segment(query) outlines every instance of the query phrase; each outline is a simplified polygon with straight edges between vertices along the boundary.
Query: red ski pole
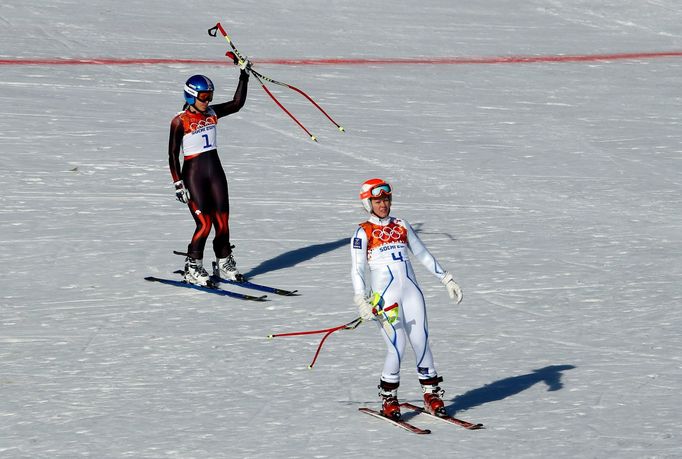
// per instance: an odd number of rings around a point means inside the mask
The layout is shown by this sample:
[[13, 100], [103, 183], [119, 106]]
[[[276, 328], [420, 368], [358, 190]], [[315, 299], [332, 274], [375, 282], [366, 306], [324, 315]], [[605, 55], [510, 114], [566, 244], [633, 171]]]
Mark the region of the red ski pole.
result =
[[302, 95], [309, 101], [335, 125], [340, 132], [345, 132], [345, 128], [340, 125], [317, 103], [306, 93], [302, 90], [290, 84], [278, 81], [263, 75], [255, 70], [251, 69], [251, 73], [271, 83], [286, 87]]
[[[334, 124], [340, 132], [345, 132], [345, 129], [340, 125], [316, 102], [306, 93], [302, 90], [290, 84], [278, 81], [264, 75], [249, 67], [248, 70], [258, 81], [264, 90], [281, 109], [307, 133], [312, 140], [317, 142], [317, 138], [287, 109], [283, 105], [272, 93], [263, 82], [264, 80], [274, 84], [288, 88], [302, 95], [310, 102]], [[234, 54], [239, 62], [246, 61], [245, 57], [241, 54], [222, 25], [219, 22], [207, 31], [210, 36], [216, 37], [218, 31], [222, 34], [233, 51], [226, 53], [227, 56]]]
[[357, 328], [363, 321], [361, 317], [357, 317], [357, 318], [343, 325], [324, 329], [316, 330], [283, 333], [277, 334], [271, 334], [267, 336], [270, 339], [277, 337], [298, 336], [314, 334], [320, 334], [325, 333], [325, 334], [319, 344], [311, 363], [308, 365], [308, 369], [312, 369], [318, 357], [322, 347], [327, 338], [333, 333], [339, 330], [351, 330]]

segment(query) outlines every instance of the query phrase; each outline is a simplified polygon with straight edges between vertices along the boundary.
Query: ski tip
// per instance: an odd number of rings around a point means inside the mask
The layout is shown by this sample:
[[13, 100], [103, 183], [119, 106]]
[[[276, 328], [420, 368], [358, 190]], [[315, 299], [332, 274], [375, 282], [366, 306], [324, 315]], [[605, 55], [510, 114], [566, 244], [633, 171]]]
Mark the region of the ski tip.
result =
[[345, 128], [342, 126], [338, 126], [338, 130], [341, 132], [345, 132]]

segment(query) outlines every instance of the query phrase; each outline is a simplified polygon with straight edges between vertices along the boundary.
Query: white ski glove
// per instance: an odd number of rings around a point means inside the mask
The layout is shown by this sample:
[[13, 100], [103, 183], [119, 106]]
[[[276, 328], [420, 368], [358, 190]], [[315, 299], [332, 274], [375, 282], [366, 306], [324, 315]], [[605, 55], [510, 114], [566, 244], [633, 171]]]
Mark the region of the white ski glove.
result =
[[248, 58], [244, 57], [244, 60], [240, 61], [238, 61], [238, 67], [243, 71], [249, 71], [252, 65], [251, 61]]
[[446, 272], [446, 274], [441, 281], [446, 288], [451, 299], [457, 304], [461, 302], [463, 298], [463, 294], [461, 289], [459, 285], [454, 281], [453, 277], [450, 273]]
[[354, 301], [358, 308], [359, 313], [361, 318], [366, 321], [372, 320], [374, 318], [373, 307], [371, 303], [369, 298], [362, 294], [358, 294], [354, 296]]
[[175, 192], [177, 200], [181, 202], [187, 204], [190, 199], [190, 194], [188, 190], [184, 187], [184, 181], [180, 180], [174, 183], [175, 187]]
[[244, 60], [240, 60], [233, 51], [227, 51], [226, 56], [232, 59], [234, 64], [235, 65], [239, 67], [241, 71], [249, 71], [252, 65], [251, 61], [245, 56], [244, 55]]

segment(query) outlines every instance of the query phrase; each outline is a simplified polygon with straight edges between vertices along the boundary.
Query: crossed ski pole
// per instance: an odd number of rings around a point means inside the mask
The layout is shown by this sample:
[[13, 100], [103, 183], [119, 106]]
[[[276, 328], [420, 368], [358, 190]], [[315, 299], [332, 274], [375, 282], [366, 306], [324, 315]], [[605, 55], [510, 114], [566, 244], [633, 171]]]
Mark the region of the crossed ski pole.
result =
[[[325, 333], [319, 344], [311, 363], [307, 366], [311, 370], [317, 359], [323, 345], [327, 338], [333, 333], [339, 330], [351, 330], [356, 328], [365, 320], [360, 317], [358, 317], [353, 320], [343, 325], [324, 329], [306, 331], [292, 332], [268, 335], [268, 339], [272, 339], [276, 337], [296, 336]], [[374, 292], [371, 302], [375, 319], [379, 321], [380, 324], [390, 341], [395, 344], [396, 336], [396, 332], [391, 322], [388, 312], [398, 307], [397, 303], [384, 308], [384, 300], [380, 294]]]
[[[292, 85], [275, 80], [266, 76], [255, 70], [251, 67], [246, 68], [258, 81], [263, 89], [278, 106], [307, 133], [311, 140], [317, 142], [317, 138], [275, 97], [265, 84], [264, 80], [271, 83], [288, 88], [304, 96], [309, 101], [333, 123], [339, 131], [343, 132], [346, 130], [340, 125], [321, 107], [306, 93], [298, 88]], [[245, 57], [238, 50], [230, 37], [219, 22], [213, 27], [208, 30], [208, 34], [213, 37], [216, 37], [219, 30], [232, 49], [232, 52], [227, 51], [226, 56], [234, 55], [240, 63], [246, 61]]]
[[278, 337], [296, 336], [325, 333], [317, 348], [311, 363], [308, 365], [308, 369], [312, 369], [318, 357], [322, 347], [327, 338], [333, 333], [339, 330], [351, 330], [357, 328], [363, 321], [362, 317], [358, 317], [353, 320], [343, 325], [319, 330], [315, 330], [274, 334], [269, 335], [267, 339], [271, 339]]

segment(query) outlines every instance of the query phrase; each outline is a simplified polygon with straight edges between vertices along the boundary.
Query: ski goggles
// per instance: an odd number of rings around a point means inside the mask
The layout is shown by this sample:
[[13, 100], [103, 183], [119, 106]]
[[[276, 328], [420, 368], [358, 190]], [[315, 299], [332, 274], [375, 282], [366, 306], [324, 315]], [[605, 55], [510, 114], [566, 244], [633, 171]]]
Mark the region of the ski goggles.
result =
[[197, 93], [196, 98], [198, 100], [202, 102], [211, 102], [213, 99], [213, 94], [212, 90], [207, 92], [201, 92]]
[[361, 199], [373, 198], [377, 198], [383, 195], [391, 196], [392, 190], [389, 184], [384, 183], [376, 186], [366, 192], [362, 193]]

